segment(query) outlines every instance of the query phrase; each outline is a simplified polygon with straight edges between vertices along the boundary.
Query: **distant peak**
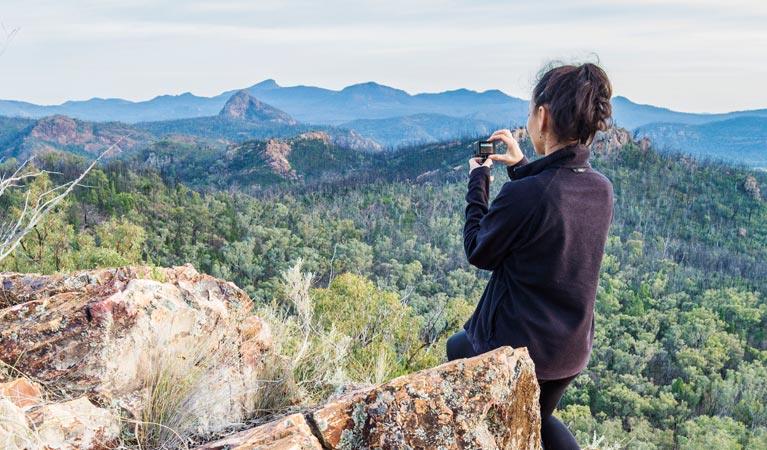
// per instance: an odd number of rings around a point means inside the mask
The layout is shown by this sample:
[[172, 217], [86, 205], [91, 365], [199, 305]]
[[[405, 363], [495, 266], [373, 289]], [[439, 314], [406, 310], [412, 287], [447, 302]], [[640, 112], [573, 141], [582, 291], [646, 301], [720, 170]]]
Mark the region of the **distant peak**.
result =
[[259, 89], [263, 90], [268, 89], [277, 89], [281, 87], [274, 79], [267, 79], [252, 86], [251, 85], [251, 89]]
[[371, 81], [370, 82], [360, 83], [351, 85], [344, 88], [343, 91], [352, 90], [390, 90], [399, 91], [397, 89], [387, 86]]
[[351, 85], [346, 88], [350, 88], [377, 87], [388, 87], [373, 81], [368, 81], [370, 82], [359, 83], [352, 85]]
[[246, 90], [240, 90], [233, 94], [220, 111], [219, 116], [233, 119], [277, 123], [289, 125], [294, 125], [297, 123], [291, 116], [284, 112], [260, 101], [254, 97]]
[[405, 91], [387, 86], [371, 81], [369, 82], [361, 83], [348, 86], [341, 90], [342, 93], [373, 93], [398, 96], [409, 96], [409, 94]]

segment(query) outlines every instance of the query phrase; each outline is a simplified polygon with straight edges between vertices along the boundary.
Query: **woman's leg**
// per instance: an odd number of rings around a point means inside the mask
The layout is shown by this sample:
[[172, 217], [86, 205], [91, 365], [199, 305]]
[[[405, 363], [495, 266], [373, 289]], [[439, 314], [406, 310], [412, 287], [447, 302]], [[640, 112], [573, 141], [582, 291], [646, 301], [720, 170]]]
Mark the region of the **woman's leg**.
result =
[[448, 339], [446, 345], [446, 351], [449, 362], [450, 361], [457, 359], [477, 356], [464, 330], [460, 330]]
[[575, 376], [559, 380], [540, 380], [540, 386], [541, 392], [540, 396], [541, 414], [541, 436], [545, 450], [567, 450], [574, 449], [579, 450], [580, 448], [575, 439], [566, 426], [560, 421], [552, 415], [556, 407], [569, 384], [575, 377]]
[[[556, 407], [569, 384], [576, 376], [560, 380], [540, 380], [541, 393], [540, 397], [541, 413], [541, 437], [546, 450], [558, 450], [581, 449], [566, 426], [552, 415]], [[446, 344], [447, 357], [449, 361], [476, 356], [477, 355], [463, 329], [449, 338]]]

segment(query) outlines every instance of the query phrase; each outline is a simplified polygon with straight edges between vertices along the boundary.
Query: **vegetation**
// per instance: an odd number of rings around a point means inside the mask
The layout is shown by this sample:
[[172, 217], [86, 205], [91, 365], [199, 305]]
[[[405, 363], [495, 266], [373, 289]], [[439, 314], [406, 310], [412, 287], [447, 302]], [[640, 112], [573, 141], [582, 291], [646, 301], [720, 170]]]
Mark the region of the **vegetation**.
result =
[[[385, 156], [368, 156], [356, 161], [359, 171], [329, 171], [297, 181], [249, 177], [244, 169], [233, 186], [220, 171], [220, 184], [212, 183], [210, 174], [169, 166], [159, 169], [136, 160], [113, 161], [92, 172], [66, 204], [59, 205], [11, 256], [0, 262], [0, 271], [66, 271], [78, 268], [138, 263], [168, 266], [190, 262], [200, 270], [237, 283], [256, 301], [258, 314], [270, 315], [282, 354], [290, 358], [297, 390], [307, 399], [320, 399], [344, 380], [375, 382], [436, 364], [444, 360], [444, 341], [467, 320], [490, 275], [467, 265], [461, 242], [465, 187], [465, 161], [470, 153], [468, 140], [404, 149]], [[767, 322], [767, 203], [745, 187], [750, 176], [763, 188], [767, 185], [767, 174], [663, 154], [629, 144], [620, 151], [594, 156], [592, 164], [614, 182], [616, 211], [604, 261], [597, 301], [595, 346], [590, 365], [567, 392], [559, 413], [581, 442], [605, 448], [649, 449], [672, 448], [765, 448], [767, 444]], [[82, 160], [52, 155], [39, 162], [65, 179], [83, 170]], [[22, 199], [14, 194], [0, 198], [0, 211], [11, 216]], [[255, 162], [245, 157], [227, 168], [235, 172]], [[495, 168], [494, 192], [507, 177], [501, 168]], [[12, 171], [15, 163], [9, 160], [1, 170]], [[244, 148], [256, 148], [263, 143], [243, 143]]]

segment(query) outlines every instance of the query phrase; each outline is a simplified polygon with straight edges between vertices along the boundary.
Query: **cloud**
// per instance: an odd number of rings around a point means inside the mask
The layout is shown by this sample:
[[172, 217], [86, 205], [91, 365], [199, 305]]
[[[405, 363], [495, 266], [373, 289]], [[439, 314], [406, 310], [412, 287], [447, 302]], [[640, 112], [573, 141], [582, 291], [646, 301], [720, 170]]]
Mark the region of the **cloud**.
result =
[[[99, 96], [146, 98], [173, 90], [212, 94], [272, 77], [283, 83], [314, 84], [337, 88], [360, 81], [376, 80], [417, 93], [464, 87], [480, 90], [499, 88], [517, 96], [527, 96], [537, 69], [550, 59], [592, 59], [595, 52], [616, 82], [616, 91], [646, 102], [649, 97], [680, 109], [734, 109], [767, 104], [767, 95], [756, 80], [767, 75], [767, 2], [738, 0], [615, 1], [599, 0], [530, 2], [518, 4], [497, 0], [390, 0], [386, 1], [314, 0], [214, 0], [193, 1], [171, 0], [4, 0], [0, 10], [0, 22], [22, 29], [2, 59], [4, 78], [0, 98], [39, 100], [39, 96], [52, 95], [58, 100]], [[714, 106], [705, 106], [713, 85], [729, 95], [720, 97]], [[83, 74], [97, 69], [102, 79], [94, 81]], [[727, 87], [736, 82], [742, 94]], [[43, 91], [39, 85], [63, 87]]]

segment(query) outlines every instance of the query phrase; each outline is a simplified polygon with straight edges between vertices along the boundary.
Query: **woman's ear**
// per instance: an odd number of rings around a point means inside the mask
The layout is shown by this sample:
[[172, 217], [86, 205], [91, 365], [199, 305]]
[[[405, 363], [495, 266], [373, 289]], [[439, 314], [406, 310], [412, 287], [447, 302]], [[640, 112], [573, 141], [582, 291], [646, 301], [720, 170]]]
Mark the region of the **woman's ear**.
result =
[[539, 133], [543, 133], [548, 123], [548, 112], [545, 107], [542, 105], [538, 107], [536, 117]]

